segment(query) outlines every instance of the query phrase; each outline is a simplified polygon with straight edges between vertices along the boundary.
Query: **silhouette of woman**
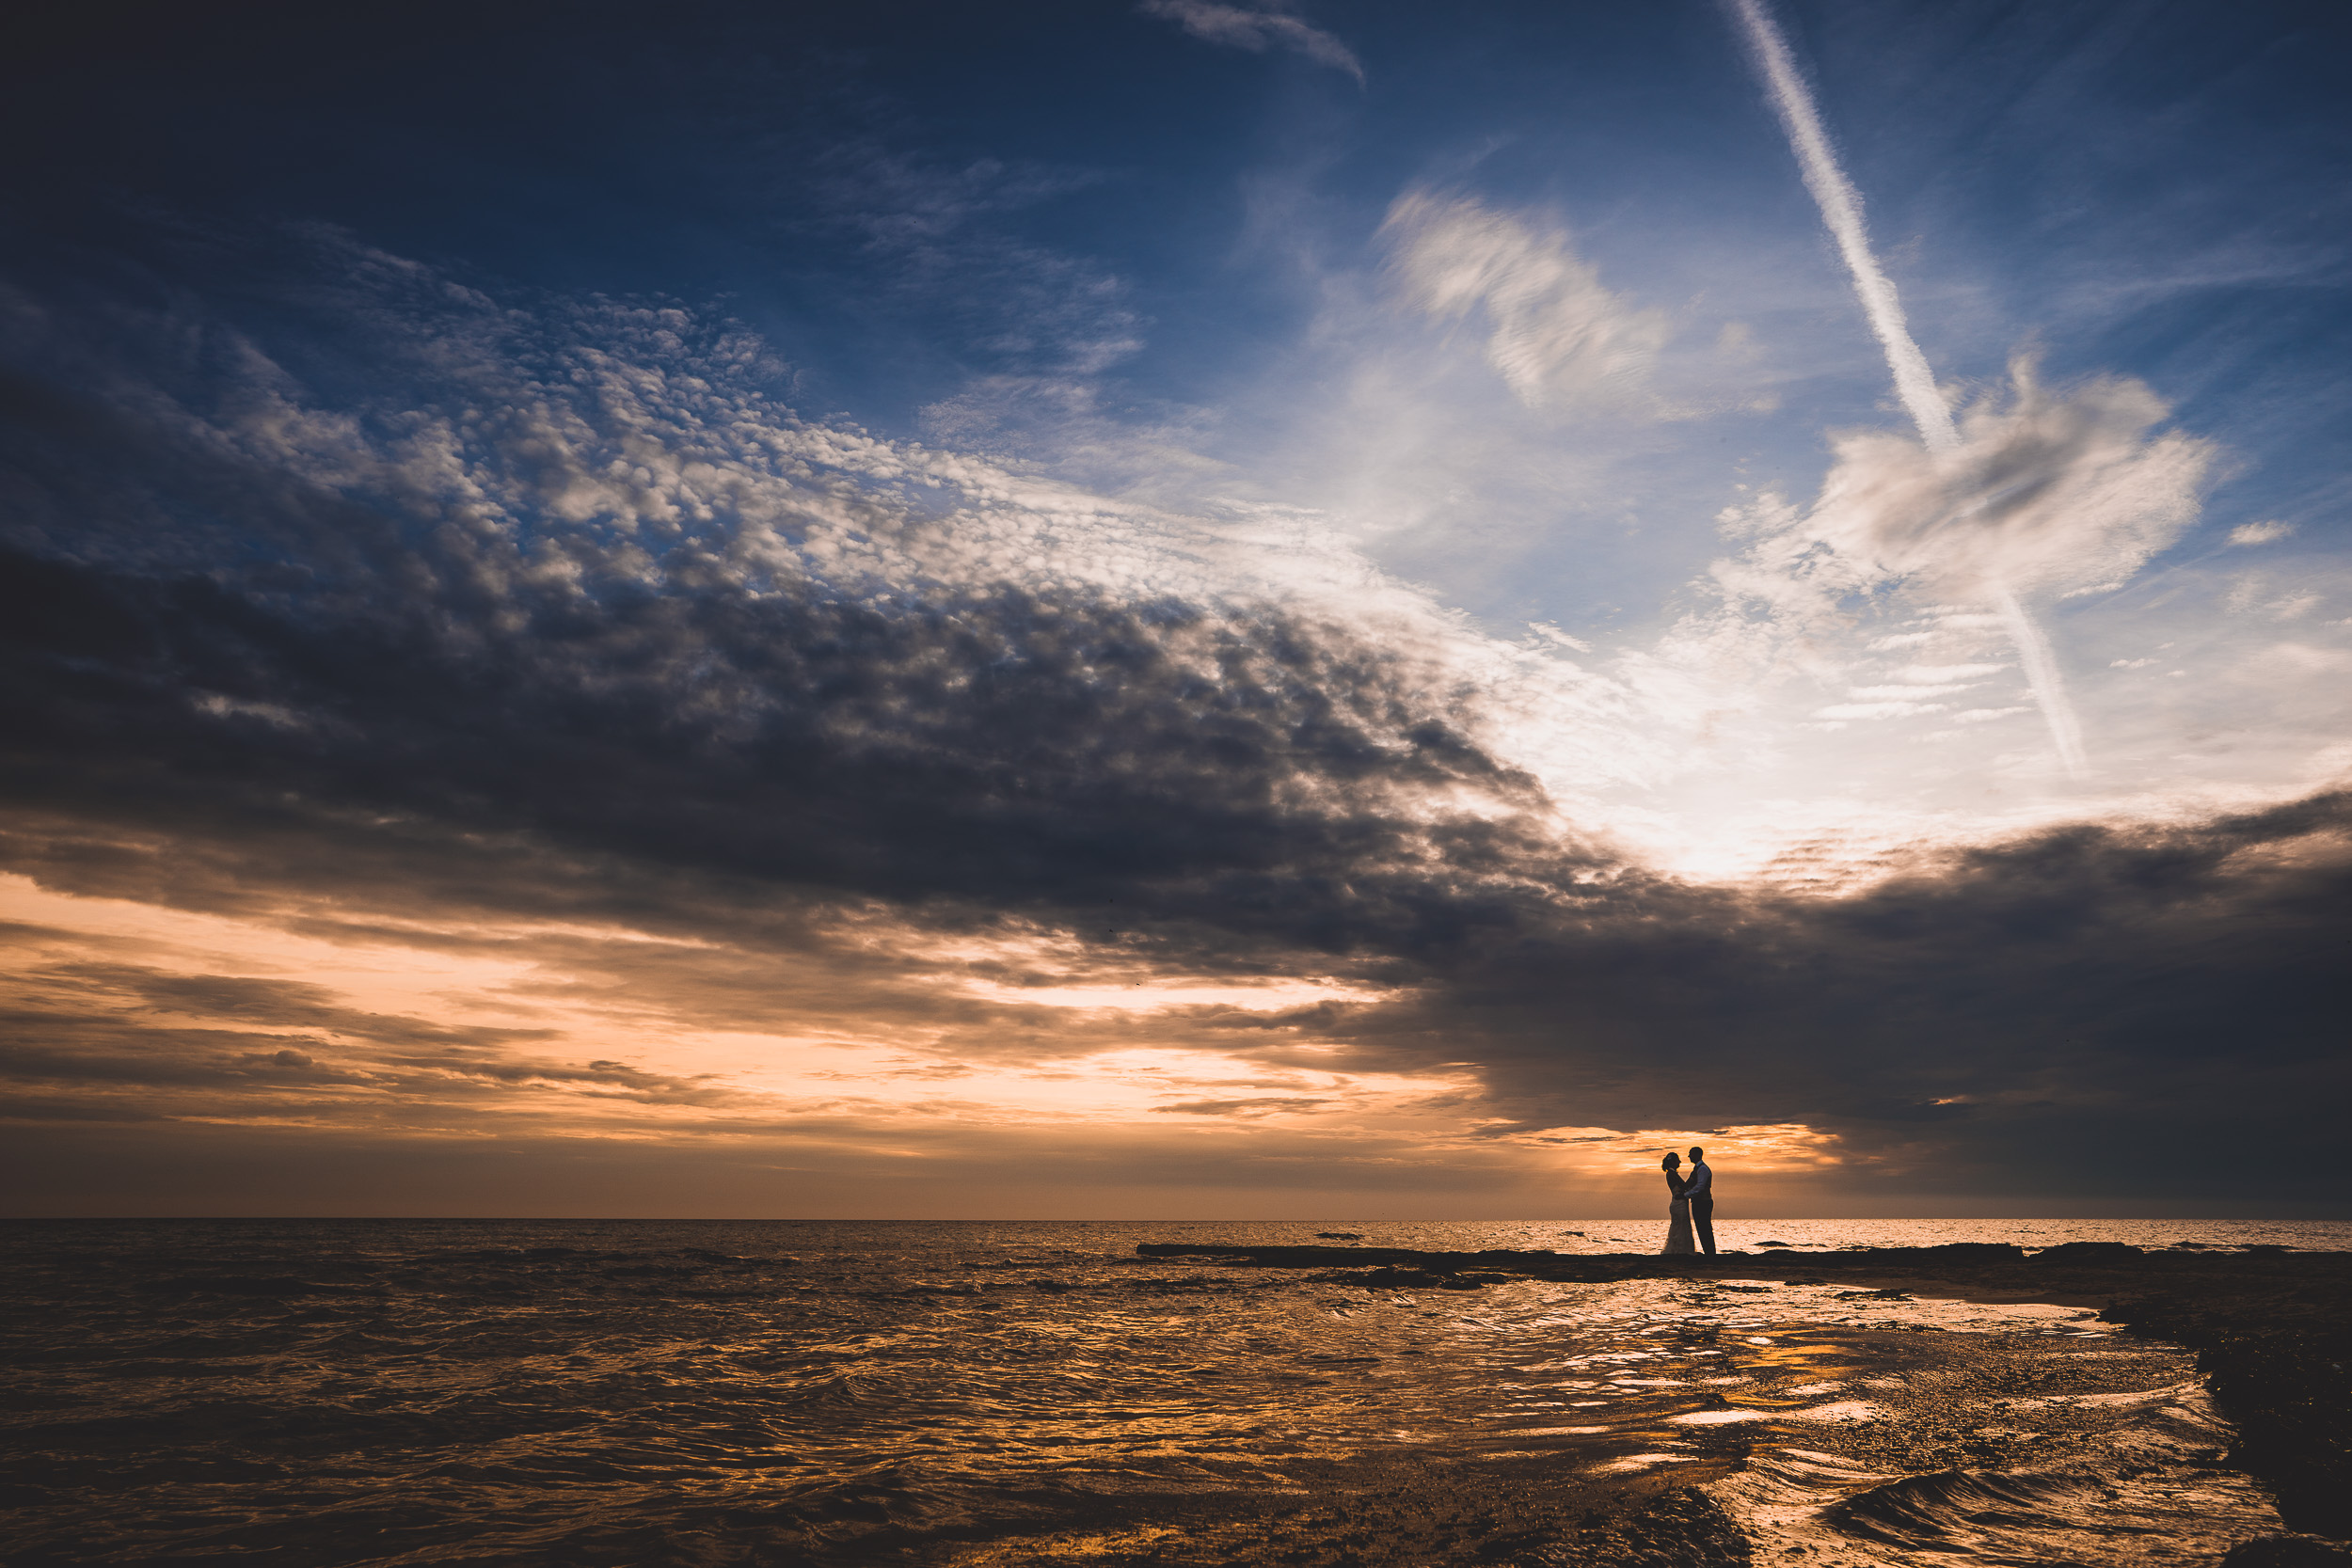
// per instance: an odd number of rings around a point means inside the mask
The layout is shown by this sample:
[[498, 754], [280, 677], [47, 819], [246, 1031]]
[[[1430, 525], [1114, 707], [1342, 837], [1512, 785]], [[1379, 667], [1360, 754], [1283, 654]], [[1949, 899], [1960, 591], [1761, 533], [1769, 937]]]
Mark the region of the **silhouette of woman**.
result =
[[1680, 1156], [1673, 1152], [1667, 1152], [1661, 1163], [1670, 1192], [1670, 1221], [1669, 1233], [1662, 1251], [1664, 1255], [1692, 1254], [1696, 1251], [1691, 1219], [1689, 1200], [1685, 1195], [1687, 1183], [1679, 1174]]

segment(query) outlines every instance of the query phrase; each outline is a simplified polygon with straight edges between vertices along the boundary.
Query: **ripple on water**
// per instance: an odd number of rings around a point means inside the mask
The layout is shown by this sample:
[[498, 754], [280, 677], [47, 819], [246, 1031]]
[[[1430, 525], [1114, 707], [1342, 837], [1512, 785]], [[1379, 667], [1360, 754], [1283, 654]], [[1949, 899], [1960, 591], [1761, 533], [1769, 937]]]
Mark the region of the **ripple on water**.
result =
[[[10, 1231], [8, 1379], [0, 1418], [14, 1460], [0, 1556], [120, 1562], [272, 1552], [315, 1564], [402, 1560], [747, 1561], [781, 1550], [818, 1564], [949, 1541], [1138, 1540], [1175, 1517], [1239, 1562], [1261, 1548], [1216, 1534], [1218, 1500], [1337, 1495], [1391, 1484], [1417, 1497], [1472, 1496], [1486, 1472], [1611, 1484], [1687, 1475], [1761, 1538], [1858, 1555], [1935, 1536], [2035, 1559], [2035, 1523], [2005, 1546], [1975, 1482], [1925, 1477], [2026, 1476], [2037, 1510], [2103, 1507], [2169, 1539], [2220, 1541], [2276, 1526], [2242, 1481], [2212, 1466], [2221, 1438], [2178, 1354], [2109, 1339], [2082, 1311], [1855, 1295], [1772, 1278], [1496, 1284], [1473, 1293], [1354, 1287], [1287, 1271], [1171, 1271], [1131, 1253], [1171, 1227], [444, 1225], [129, 1227]], [[1114, 1503], [1162, 1522], [1077, 1528]], [[2158, 1481], [2195, 1502], [2196, 1523], [2154, 1495]]]

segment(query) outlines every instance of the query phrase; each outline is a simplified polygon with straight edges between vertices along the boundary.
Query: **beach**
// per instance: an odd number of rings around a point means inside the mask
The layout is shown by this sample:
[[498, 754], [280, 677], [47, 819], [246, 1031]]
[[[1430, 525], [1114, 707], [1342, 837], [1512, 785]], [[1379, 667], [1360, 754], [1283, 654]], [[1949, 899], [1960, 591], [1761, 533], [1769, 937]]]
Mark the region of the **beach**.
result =
[[[1924, 1355], [1879, 1346], [1878, 1397], [1866, 1407], [1823, 1400], [1805, 1410], [1773, 1393], [1844, 1394], [1843, 1384], [1763, 1385], [1743, 1408], [1724, 1401], [1723, 1427], [1805, 1419], [1828, 1453], [1802, 1450], [1799, 1464], [1772, 1455], [1716, 1492], [1750, 1502], [1750, 1536], [1767, 1522], [1814, 1560], [1869, 1562], [1875, 1550], [2009, 1560], [2016, 1540], [2080, 1534], [2089, 1516], [2128, 1535], [2168, 1534], [2135, 1552], [2110, 1541], [2108, 1560], [2216, 1558], [2215, 1546], [2263, 1561], [2264, 1536], [2216, 1540], [2193, 1522], [2217, 1502], [2244, 1509], [2247, 1498], [2217, 1496], [2211, 1471], [2236, 1470], [2253, 1478], [2311, 1560], [2329, 1560], [2352, 1527], [2352, 1255], [2280, 1249], [2143, 1248], [2117, 1242], [2074, 1242], [2036, 1252], [1989, 1242], [1682, 1258], [1435, 1253], [1354, 1248], [1153, 1246], [1150, 1256], [1214, 1256], [1240, 1267], [1359, 1269], [1366, 1288], [1487, 1286], [1522, 1278], [1608, 1286], [1634, 1281], [1676, 1282], [1701, 1338], [1716, 1338], [1724, 1298], [1834, 1287], [1834, 1299], [1885, 1308], [1928, 1298], [1998, 1307], [2065, 1307], [2128, 1330], [2142, 1354], [2042, 1342], [2021, 1356], [2008, 1335], [1951, 1354], [1947, 1339]], [[1952, 1529], [1970, 1511], [2004, 1515], [2009, 1543], [1979, 1554]], [[1731, 1311], [1785, 1320], [1785, 1308], [1740, 1299]], [[1879, 1332], [1944, 1329], [1906, 1312]], [[2186, 1369], [2172, 1346], [2194, 1353], [2193, 1382], [2177, 1378]], [[2140, 1482], [2137, 1508], [2113, 1483]]]
[[[2298, 1251], [2246, 1227], [2158, 1227], [2144, 1246], [2036, 1230], [2037, 1247], [1979, 1240], [1923, 1246], [1747, 1247], [1711, 1261], [1618, 1251], [1623, 1227], [652, 1222], [40, 1222], [7, 1226], [4, 1560], [14, 1564], [215, 1560], [295, 1563], [1196, 1564], [2120, 1562], [2292, 1564], [2344, 1534], [2343, 1227], [2304, 1227]], [[1991, 1234], [2015, 1222], [1954, 1222], [1914, 1232]]]

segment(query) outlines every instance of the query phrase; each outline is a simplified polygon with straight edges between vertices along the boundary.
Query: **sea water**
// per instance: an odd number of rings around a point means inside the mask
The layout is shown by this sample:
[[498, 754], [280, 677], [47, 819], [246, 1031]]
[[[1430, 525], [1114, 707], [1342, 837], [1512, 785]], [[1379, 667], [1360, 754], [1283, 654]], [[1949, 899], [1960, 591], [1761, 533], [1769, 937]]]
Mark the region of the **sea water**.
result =
[[1804, 1281], [1804, 1249], [1975, 1241], [2352, 1248], [2347, 1225], [1987, 1220], [1725, 1222], [1723, 1244], [1756, 1250], [1702, 1280], [1493, 1284], [1477, 1291], [1369, 1289], [1311, 1270], [1244, 1270], [1135, 1255], [1143, 1241], [1614, 1252], [1655, 1250], [1654, 1227], [1613, 1221], [1458, 1224], [59, 1221], [6, 1224], [3, 1561], [39, 1562], [532, 1563], [1547, 1562], [1597, 1488], [1700, 1486], [1756, 1546], [1820, 1562], [2054, 1560], [2052, 1542], [2106, 1531], [2089, 1561], [2211, 1560], [2235, 1540], [2279, 1528], [2260, 1490], [2224, 1463], [2229, 1441], [2181, 1351], [2116, 1335], [2080, 1305], [1978, 1306]]

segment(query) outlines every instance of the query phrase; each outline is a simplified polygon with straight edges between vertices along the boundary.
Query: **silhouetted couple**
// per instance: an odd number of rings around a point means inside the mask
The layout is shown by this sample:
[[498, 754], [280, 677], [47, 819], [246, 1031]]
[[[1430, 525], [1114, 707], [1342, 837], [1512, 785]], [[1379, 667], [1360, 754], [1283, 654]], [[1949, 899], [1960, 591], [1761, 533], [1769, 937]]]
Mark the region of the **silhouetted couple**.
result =
[[[1669, 1234], [1662, 1253], [1669, 1255], [1695, 1253], [1702, 1246], [1708, 1257], [1717, 1252], [1711, 1222], [1712, 1210], [1711, 1169], [1705, 1162], [1704, 1149], [1695, 1146], [1689, 1150], [1692, 1169], [1687, 1179], [1680, 1174], [1680, 1157], [1669, 1151], [1661, 1162], [1671, 1195]], [[1692, 1243], [1695, 1227], [1698, 1245]]]

